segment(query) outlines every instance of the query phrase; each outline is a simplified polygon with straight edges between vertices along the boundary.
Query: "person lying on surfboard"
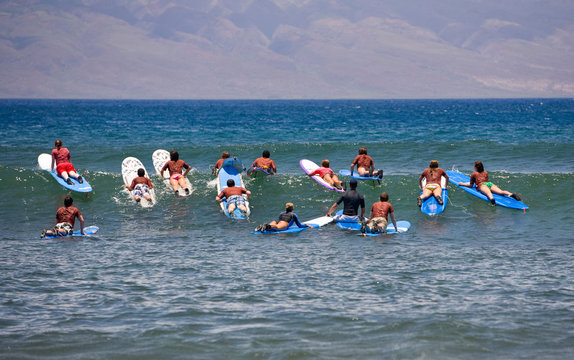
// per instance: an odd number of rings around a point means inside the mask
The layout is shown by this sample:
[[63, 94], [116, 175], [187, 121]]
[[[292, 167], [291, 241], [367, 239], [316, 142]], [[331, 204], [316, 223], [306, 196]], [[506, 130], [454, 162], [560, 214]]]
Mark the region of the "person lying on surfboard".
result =
[[280, 213], [278, 220], [271, 221], [270, 223], [266, 224], [259, 225], [254, 231], [258, 232], [271, 231], [277, 231], [284, 230], [288, 228], [294, 224], [301, 228], [307, 227], [312, 228], [313, 226], [309, 225], [305, 225], [301, 224], [296, 214], [293, 213], [294, 207], [293, 203], [286, 203], [284, 212]]
[[136, 202], [140, 202], [143, 195], [146, 200], [151, 202], [152, 198], [150, 193], [150, 189], [152, 189], [153, 185], [150, 179], [144, 176], [146, 171], [142, 168], [139, 168], [137, 172], [138, 172], [138, 176], [133, 179], [131, 184], [124, 187], [130, 191], [134, 191], [133, 195]]
[[212, 169], [212, 175], [215, 176], [220, 168], [226, 159], [230, 158], [230, 153], [227, 151], [223, 151], [221, 157], [216, 163]]
[[264, 150], [262, 154], [262, 157], [256, 159], [251, 165], [251, 167], [257, 167], [268, 172], [268, 173], [272, 175], [276, 173], [277, 171], [274, 161], [270, 159], [270, 153], [268, 150]]
[[394, 210], [392, 206], [388, 201], [389, 200], [389, 196], [387, 192], [383, 192], [380, 196], [380, 201], [374, 203], [371, 208], [369, 220], [367, 222], [362, 224], [361, 229], [362, 233], [368, 232], [373, 233], [385, 233], [387, 228], [388, 220], [389, 213], [392, 221], [396, 231], [398, 230], [394, 214]]
[[228, 208], [227, 209], [229, 214], [232, 215], [236, 207], [242, 212], [242, 216], [247, 216], [247, 211], [244, 195], [245, 193], [248, 199], [251, 194], [250, 191], [244, 188], [239, 186], [235, 186], [235, 181], [232, 179], [227, 179], [227, 187], [220, 192], [216, 198], [216, 201], [220, 202], [223, 201], [223, 198], [226, 198]]
[[82, 177], [78, 174], [70, 161], [71, 157], [69, 150], [66, 148], [62, 147], [63, 143], [60, 139], [55, 141], [55, 149], [53, 149], [51, 154], [52, 158], [51, 171], [55, 170], [54, 169], [54, 165], [56, 165], [56, 170], [57, 174], [63, 178], [69, 185], [74, 185], [74, 184], [69, 177], [77, 179], [79, 183], [83, 183]]
[[355, 164], [357, 167], [357, 172], [360, 176], [367, 177], [379, 177], [381, 180], [383, 176], [383, 170], [375, 170], [374, 162], [372, 158], [367, 154], [367, 147], [359, 147], [358, 154], [353, 161], [350, 168], [351, 176], [353, 176]]
[[330, 163], [328, 159], [324, 159], [321, 163], [321, 167], [318, 168], [308, 174], [308, 176], [312, 176], [317, 175], [319, 176], [326, 182], [330, 185], [340, 190], [343, 189], [343, 184], [329, 167]]
[[[160, 175], [163, 179], [164, 170], [168, 169], [170, 174], [170, 183], [177, 196], [179, 194], [178, 189], [180, 185], [188, 195], [189, 191], [186, 184], [185, 177], [192, 168], [184, 161], [179, 159], [179, 153], [176, 151], [170, 151], [170, 161], [167, 161], [160, 171]], [[187, 169], [183, 174], [182, 172], [183, 168]]]
[[[437, 160], [431, 160], [429, 167], [423, 171], [419, 178], [419, 186], [422, 190], [422, 194], [417, 198], [417, 204], [420, 208], [424, 201], [431, 196], [435, 197], [439, 205], [443, 205], [443, 201], [441, 197], [442, 191], [441, 182], [441, 178], [444, 176], [448, 182], [449, 177], [443, 169], [439, 167], [439, 164]], [[422, 181], [424, 179], [426, 179], [426, 183], [423, 188]]]
[[489, 179], [488, 172], [484, 170], [484, 167], [481, 161], [475, 161], [474, 166], [475, 171], [470, 175], [470, 182], [468, 183], [459, 182], [458, 184], [461, 186], [474, 187], [478, 190], [484, 194], [490, 201], [492, 205], [496, 205], [496, 202], [491, 193], [493, 193], [510, 197], [518, 201], [522, 200], [520, 196], [516, 193], [512, 193], [501, 189], [499, 187], [488, 181]]
[[73, 198], [67, 195], [64, 200], [64, 206], [59, 208], [56, 213], [56, 220], [57, 224], [53, 228], [48, 230], [44, 230], [41, 235], [41, 238], [45, 238], [46, 235], [59, 236], [72, 235], [76, 217], [80, 220], [80, 225], [81, 233], [85, 236], [84, 229], [84, 219], [79, 209], [73, 206]]
[[[333, 222], [351, 222], [353, 221], [360, 222], [363, 220], [365, 209], [365, 203], [363, 195], [357, 192], [356, 189], [358, 184], [357, 180], [353, 178], [349, 182], [350, 190], [345, 192], [332, 206], [329, 210], [326, 216], [330, 216], [337, 206], [343, 201], [344, 207], [342, 215], [337, 215], [333, 217]], [[358, 208], [361, 207], [361, 213], [359, 217], [358, 213]]]

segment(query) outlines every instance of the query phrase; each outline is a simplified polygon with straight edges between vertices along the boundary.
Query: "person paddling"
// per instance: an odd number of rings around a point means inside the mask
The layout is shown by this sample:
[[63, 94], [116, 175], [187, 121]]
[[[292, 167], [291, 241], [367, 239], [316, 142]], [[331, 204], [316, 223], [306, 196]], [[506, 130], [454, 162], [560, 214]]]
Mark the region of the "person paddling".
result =
[[53, 149], [51, 153], [52, 157], [51, 171], [53, 171], [55, 165], [57, 174], [63, 178], [69, 185], [74, 185], [74, 184], [69, 177], [75, 178], [79, 183], [83, 183], [83, 179], [76, 171], [74, 167], [71, 162], [71, 156], [69, 150], [63, 147], [63, 142], [59, 139], [55, 141], [55, 149]]
[[489, 181], [489, 176], [483, 165], [481, 161], [476, 161], [474, 164], [475, 171], [471, 174], [469, 183], [465, 183], [461, 182], [457, 183], [461, 186], [474, 187], [481, 192], [488, 198], [492, 205], [496, 205], [496, 202], [492, 194], [496, 194], [510, 197], [518, 201], [522, 201], [522, 200], [519, 194], [500, 189], [498, 186]]

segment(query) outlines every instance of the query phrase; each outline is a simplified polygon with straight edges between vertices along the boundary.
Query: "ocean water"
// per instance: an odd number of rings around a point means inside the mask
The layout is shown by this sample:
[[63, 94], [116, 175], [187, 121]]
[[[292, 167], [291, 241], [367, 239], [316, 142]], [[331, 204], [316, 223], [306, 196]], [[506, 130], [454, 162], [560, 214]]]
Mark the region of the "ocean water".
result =
[[[315, 101], [104, 101], [0, 100], [0, 359], [221, 359], [320, 359], [324, 358], [393, 359], [565, 359], [574, 357], [574, 195], [574, 99]], [[260, 236], [248, 233], [258, 224], [275, 219], [288, 201], [302, 220], [323, 216], [339, 197], [305, 176], [299, 166], [299, 159], [330, 160], [333, 170], [347, 169], [360, 146], [366, 146], [376, 165], [386, 171], [382, 185], [358, 184], [369, 208], [383, 190], [389, 193], [397, 219], [413, 223], [408, 233], [367, 239], [331, 226], [290, 235]], [[521, 193], [530, 209], [526, 212], [494, 207], [451, 185], [449, 203], [443, 214], [432, 218], [421, 213], [416, 205], [418, 175], [436, 158], [443, 169], [471, 173], [474, 160], [482, 160], [493, 181], [502, 188]], [[67, 192], [36, 165], [39, 153], [49, 153], [58, 137], [71, 151], [73, 163], [95, 188], [91, 195], [72, 194], [88, 225], [101, 227], [93, 238], [39, 239], [40, 230], [51, 226]], [[126, 156], [136, 156], [153, 173], [151, 154], [157, 149], [177, 150], [193, 169], [189, 176], [195, 190], [189, 198], [177, 198], [154, 177], [159, 202], [150, 210], [136, 206], [122, 189], [121, 162]], [[226, 218], [215, 201], [216, 191], [209, 169], [226, 149], [249, 165], [266, 148], [278, 166], [277, 176], [244, 180], [252, 194], [250, 219], [242, 221]]]

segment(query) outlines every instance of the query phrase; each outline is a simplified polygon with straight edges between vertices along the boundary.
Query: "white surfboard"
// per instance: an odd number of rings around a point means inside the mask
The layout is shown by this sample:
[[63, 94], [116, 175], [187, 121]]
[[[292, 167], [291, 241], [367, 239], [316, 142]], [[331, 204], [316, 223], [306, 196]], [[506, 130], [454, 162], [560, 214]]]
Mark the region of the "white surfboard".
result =
[[[125, 185], [131, 185], [134, 178], [138, 177], [138, 169], [143, 168], [145, 172], [145, 177], [149, 178], [149, 174], [147, 172], [144, 165], [142, 164], [140, 160], [134, 157], [128, 157], [123, 160], [122, 165], [122, 175]], [[138, 203], [143, 207], [152, 207], [156, 202], [156, 197], [154, 189], [150, 189], [151, 201], [147, 200], [143, 197]], [[135, 202], [133, 191], [130, 191], [131, 196]]]
[[[157, 175], [161, 177], [161, 170], [164, 165], [170, 160], [170, 155], [168, 151], [159, 149], [153, 153], [152, 158], [155, 170]], [[184, 197], [190, 195], [194, 190], [187, 176], [185, 179], [187, 188], [190, 190], [188, 195], [181, 187], [177, 190], [179, 195]], [[170, 175], [168, 170], [164, 171], [163, 182], [171, 192], [173, 190], [169, 180], [170, 179]]]
[[[319, 167], [320, 166], [315, 163], [307, 159], [304, 159], [300, 160], [300, 165], [303, 171], [308, 175]], [[315, 174], [312, 178], [327, 189], [333, 190], [337, 192], [344, 192], [344, 190], [335, 188], [329, 184], [319, 176]]]

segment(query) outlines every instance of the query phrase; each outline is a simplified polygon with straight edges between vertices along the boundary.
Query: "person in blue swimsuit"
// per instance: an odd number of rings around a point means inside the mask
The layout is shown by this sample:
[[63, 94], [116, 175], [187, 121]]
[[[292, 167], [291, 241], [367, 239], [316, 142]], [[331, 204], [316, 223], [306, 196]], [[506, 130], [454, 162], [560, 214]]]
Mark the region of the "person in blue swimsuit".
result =
[[263, 224], [258, 226], [254, 231], [258, 232], [271, 231], [278, 231], [288, 229], [291, 225], [296, 224], [300, 228], [308, 227], [312, 228], [312, 225], [305, 225], [301, 224], [296, 214], [293, 213], [294, 207], [293, 203], [286, 203], [285, 211], [279, 214], [279, 219], [275, 221], [275, 220], [267, 224]]

